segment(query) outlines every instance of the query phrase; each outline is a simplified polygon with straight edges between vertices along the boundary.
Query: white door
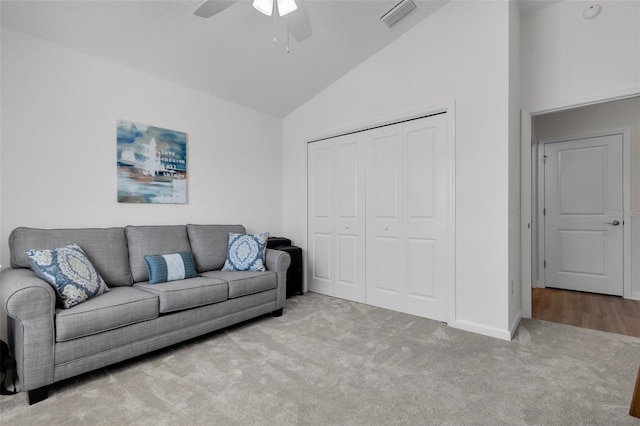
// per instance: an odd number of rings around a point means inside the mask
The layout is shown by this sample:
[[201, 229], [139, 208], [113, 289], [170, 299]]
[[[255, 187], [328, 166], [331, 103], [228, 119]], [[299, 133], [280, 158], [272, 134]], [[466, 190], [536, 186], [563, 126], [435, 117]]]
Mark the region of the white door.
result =
[[333, 278], [334, 274], [333, 255], [334, 238], [333, 234], [334, 196], [333, 172], [334, 168], [334, 155], [333, 140], [326, 140], [308, 145], [308, 238], [307, 242], [308, 258], [307, 278], [308, 290], [329, 295], [334, 295], [335, 287]]
[[566, 289], [623, 296], [623, 219], [609, 213], [623, 211], [623, 146], [622, 134], [612, 135], [544, 144], [545, 166], [544, 188], [545, 228], [545, 286]]
[[381, 128], [368, 132], [367, 139], [368, 154], [367, 163], [367, 186], [366, 201], [367, 205], [366, 228], [367, 271], [366, 300], [368, 304], [399, 311], [404, 311], [404, 301], [406, 277], [402, 238], [403, 238], [401, 204], [404, 197], [402, 190], [402, 144], [403, 140], [402, 125], [395, 125]]
[[357, 133], [334, 138], [334, 189], [335, 197], [334, 232], [335, 296], [340, 298], [365, 303], [365, 166], [363, 133]]
[[449, 230], [449, 173], [450, 161], [446, 135], [446, 115], [438, 115], [374, 130], [368, 133], [367, 192], [366, 196], [367, 210], [366, 232], [367, 236], [367, 269], [366, 300], [369, 304], [442, 321], [446, 320], [447, 289], [454, 284], [451, 269]]
[[365, 215], [364, 194], [365, 164], [363, 150], [363, 137], [361, 133], [356, 133], [309, 144], [308, 155], [308, 289], [320, 293], [365, 303]]

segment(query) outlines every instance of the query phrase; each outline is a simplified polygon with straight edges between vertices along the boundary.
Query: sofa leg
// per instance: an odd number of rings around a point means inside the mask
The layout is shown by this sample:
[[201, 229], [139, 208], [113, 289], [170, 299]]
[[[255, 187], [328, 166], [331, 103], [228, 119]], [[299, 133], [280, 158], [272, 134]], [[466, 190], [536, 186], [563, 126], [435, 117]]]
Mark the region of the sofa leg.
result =
[[273, 311], [272, 312], [273, 317], [279, 317], [283, 315], [283, 308], [280, 308], [280, 309]]
[[48, 398], [49, 390], [51, 385], [47, 385], [33, 390], [28, 391], [28, 395], [29, 405], [33, 405], [34, 404], [42, 401]]
[[633, 393], [632, 399], [629, 412], [629, 415], [640, 418], [640, 368], [639, 368], [635, 386]]

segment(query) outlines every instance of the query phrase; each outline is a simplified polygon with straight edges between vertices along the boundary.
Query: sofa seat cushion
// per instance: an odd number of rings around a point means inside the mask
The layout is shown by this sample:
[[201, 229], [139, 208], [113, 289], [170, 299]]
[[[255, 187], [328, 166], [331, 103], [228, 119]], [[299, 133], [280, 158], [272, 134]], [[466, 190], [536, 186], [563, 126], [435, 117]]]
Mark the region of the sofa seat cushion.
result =
[[56, 309], [55, 321], [56, 327], [56, 341], [59, 342], [71, 340], [140, 322], [156, 318], [159, 314], [159, 303], [156, 295], [131, 287], [114, 287], [99, 297], [93, 298], [68, 309]]
[[209, 277], [227, 281], [229, 288], [229, 298], [231, 299], [263, 291], [274, 289], [277, 287], [277, 275], [275, 271], [256, 272], [252, 271], [211, 271], [200, 274], [204, 277]]
[[134, 287], [138, 288], [158, 296], [160, 302], [159, 313], [167, 313], [215, 303], [224, 301], [228, 299], [229, 288], [227, 282], [222, 279], [211, 277], [196, 277], [183, 280], [152, 284], [145, 282], [134, 284]]

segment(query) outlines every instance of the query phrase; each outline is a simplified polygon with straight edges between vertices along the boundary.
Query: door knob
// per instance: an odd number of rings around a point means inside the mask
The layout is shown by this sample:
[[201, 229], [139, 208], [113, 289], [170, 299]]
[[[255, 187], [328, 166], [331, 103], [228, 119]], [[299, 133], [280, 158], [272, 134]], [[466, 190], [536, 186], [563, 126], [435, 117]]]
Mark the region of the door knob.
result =
[[347, 225], [346, 227], [345, 225], [345, 229], [348, 230], [351, 228]]
[[389, 229], [388, 228], [386, 225], [384, 228], [385, 231]]
[[612, 221], [614, 222], [608, 222], [604, 224], [608, 224], [616, 226], [620, 225], [620, 221], [616, 220]]

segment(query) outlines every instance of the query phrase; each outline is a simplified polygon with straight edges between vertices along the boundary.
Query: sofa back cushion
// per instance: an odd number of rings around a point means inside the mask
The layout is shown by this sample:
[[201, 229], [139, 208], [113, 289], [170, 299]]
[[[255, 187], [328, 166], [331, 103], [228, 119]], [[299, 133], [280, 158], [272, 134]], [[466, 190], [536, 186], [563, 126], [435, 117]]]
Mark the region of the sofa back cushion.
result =
[[149, 280], [148, 267], [144, 257], [147, 255], [158, 255], [182, 252], [190, 252], [191, 248], [187, 234], [186, 226], [182, 225], [177, 225], [173, 226], [127, 226], [125, 230], [128, 243], [129, 259], [134, 282], [141, 282]]
[[246, 231], [243, 225], [197, 225], [189, 224], [187, 227], [188, 235], [192, 249], [192, 252], [195, 263], [196, 269], [199, 273], [208, 271], [221, 269], [225, 262], [230, 232], [244, 234]]
[[29, 268], [30, 260], [24, 251], [31, 250], [53, 249], [76, 243], [82, 248], [91, 263], [109, 287], [122, 286], [130, 286], [133, 282], [128, 256], [127, 242], [124, 228], [45, 229], [40, 229], [20, 227], [13, 230], [9, 238], [11, 266], [15, 268]]

